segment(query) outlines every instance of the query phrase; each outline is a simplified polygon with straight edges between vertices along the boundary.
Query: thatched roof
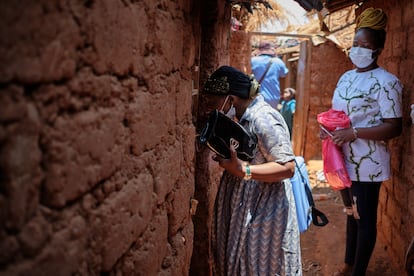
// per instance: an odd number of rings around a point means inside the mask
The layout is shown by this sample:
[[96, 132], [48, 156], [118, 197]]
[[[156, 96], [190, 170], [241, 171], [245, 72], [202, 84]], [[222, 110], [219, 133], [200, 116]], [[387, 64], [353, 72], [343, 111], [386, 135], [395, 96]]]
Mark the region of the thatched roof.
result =
[[[248, 1], [253, 10], [249, 11], [241, 4], [233, 4], [233, 15], [241, 24], [241, 30], [252, 32], [256, 35], [260, 35], [261, 29], [270, 22], [283, 22], [288, 25], [283, 32], [276, 34], [280, 37], [286, 36], [295, 37], [300, 40], [304, 37], [311, 40], [315, 45], [331, 40], [346, 52], [351, 47], [355, 26], [355, 11], [359, 6], [353, 3], [357, 1], [343, 0], [336, 0], [324, 1], [324, 7], [319, 11], [313, 9], [307, 12], [308, 23], [304, 25], [292, 25], [289, 21], [289, 16], [294, 16], [291, 11], [287, 10], [277, 3], [283, 0], [269, 0], [268, 3], [272, 8], [267, 5], [263, 5], [263, 1]], [[302, 2], [315, 3], [319, 0], [307, 1], [303, 1], [293, 0], [297, 2]]]
[[236, 3], [232, 5], [232, 14], [242, 25], [242, 30], [248, 31], [252, 31], [260, 29], [260, 27], [266, 24], [271, 20], [285, 20], [286, 18], [285, 12], [283, 10], [275, 1], [269, 0], [271, 1], [266, 1], [267, 5], [263, 5], [262, 1], [253, 1], [249, 4], [251, 9], [247, 9], [245, 3]]

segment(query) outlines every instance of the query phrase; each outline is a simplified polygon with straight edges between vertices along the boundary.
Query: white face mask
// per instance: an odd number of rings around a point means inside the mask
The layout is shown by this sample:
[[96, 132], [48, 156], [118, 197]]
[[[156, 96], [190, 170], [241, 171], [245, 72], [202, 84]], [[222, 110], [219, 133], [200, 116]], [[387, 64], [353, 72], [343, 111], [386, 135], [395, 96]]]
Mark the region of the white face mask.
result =
[[350, 50], [349, 56], [353, 64], [358, 68], [365, 68], [372, 64], [374, 62], [373, 53], [377, 50], [372, 50], [367, 48], [359, 47], [352, 47]]
[[233, 107], [233, 103], [227, 113], [225, 113], [226, 116], [231, 119], [235, 119], [234, 118], [236, 115], [236, 110], [234, 106]]
[[[236, 117], [236, 112], [235, 108], [232, 104], [229, 110], [225, 113], [226, 117], [231, 118], [229, 119], [234, 119], [235, 115]], [[227, 96], [220, 110], [224, 112], [223, 109], [227, 102], [229, 98], [229, 96]]]

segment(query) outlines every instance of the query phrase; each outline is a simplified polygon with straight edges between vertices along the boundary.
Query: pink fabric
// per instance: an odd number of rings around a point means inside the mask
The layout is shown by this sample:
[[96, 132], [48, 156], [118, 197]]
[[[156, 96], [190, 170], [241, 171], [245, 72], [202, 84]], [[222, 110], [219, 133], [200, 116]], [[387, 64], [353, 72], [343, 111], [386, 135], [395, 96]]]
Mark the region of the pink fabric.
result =
[[[341, 190], [345, 188], [350, 187], [352, 183], [347, 172], [345, 164], [344, 157], [342, 152], [342, 148], [332, 142], [331, 138], [327, 138], [322, 141], [322, 148], [323, 168], [325, 177], [330, 186], [335, 190]], [[317, 119], [319, 123], [325, 127], [329, 131], [334, 131], [335, 129], [348, 128], [350, 127], [350, 120], [348, 116], [342, 111], [330, 109], [317, 115]]]

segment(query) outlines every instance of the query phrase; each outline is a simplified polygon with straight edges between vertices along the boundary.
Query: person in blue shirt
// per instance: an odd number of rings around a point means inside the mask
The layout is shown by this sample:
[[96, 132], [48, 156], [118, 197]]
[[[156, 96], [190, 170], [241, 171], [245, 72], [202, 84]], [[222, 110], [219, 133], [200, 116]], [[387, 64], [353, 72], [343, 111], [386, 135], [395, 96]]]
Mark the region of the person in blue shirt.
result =
[[[273, 44], [269, 41], [262, 41], [259, 45], [257, 55], [252, 57], [251, 62], [252, 72], [257, 80], [260, 82], [260, 93], [264, 98], [266, 102], [270, 104], [273, 108], [277, 109], [280, 99], [280, 78], [285, 78], [289, 71], [284, 62], [280, 58], [275, 55], [275, 50]], [[270, 66], [267, 72], [266, 73], [267, 66]]]
[[290, 136], [292, 139], [293, 119], [296, 107], [296, 103], [295, 96], [296, 92], [295, 89], [289, 87], [289, 88], [284, 89], [284, 91], [282, 95], [282, 100], [280, 106], [280, 112], [285, 120], [289, 129]]

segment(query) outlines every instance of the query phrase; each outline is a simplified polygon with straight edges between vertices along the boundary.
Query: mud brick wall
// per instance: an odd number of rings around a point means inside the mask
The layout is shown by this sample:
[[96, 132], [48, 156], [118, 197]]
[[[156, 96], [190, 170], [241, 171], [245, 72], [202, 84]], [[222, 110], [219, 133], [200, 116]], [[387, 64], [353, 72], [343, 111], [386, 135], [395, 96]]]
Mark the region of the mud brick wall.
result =
[[[217, 105], [221, 97], [206, 96], [203, 92], [203, 88], [206, 80], [214, 71], [222, 65], [230, 65], [230, 59], [230, 14], [231, 7], [227, 1], [217, 0], [213, 1], [201, 1], [200, 13], [201, 29], [202, 36], [200, 46], [200, 87], [198, 111], [197, 125], [196, 134], [200, 134], [204, 126], [210, 113]], [[190, 271], [190, 275], [205, 276], [212, 275], [212, 255], [210, 244], [213, 208], [222, 170], [215, 161], [212, 160], [212, 152], [206, 147], [197, 142], [196, 147], [195, 188], [194, 196], [198, 201], [197, 213], [193, 216], [194, 226], [194, 245]]]
[[[391, 257], [400, 267], [404, 267], [404, 260], [406, 252], [410, 242], [414, 237], [414, 126], [411, 122], [409, 114], [410, 110], [410, 105], [414, 103], [414, 76], [412, 68], [414, 67], [413, 48], [414, 38], [409, 35], [414, 29], [413, 25], [414, 5], [413, 1], [376, 1], [375, 6], [381, 8], [387, 13], [388, 17], [387, 36], [385, 48], [380, 57], [379, 64], [382, 65], [392, 73], [399, 77], [404, 86], [403, 97], [403, 131], [401, 136], [390, 141], [390, 148], [392, 160], [392, 179], [384, 183], [380, 195], [379, 220], [378, 226], [379, 238], [384, 241]], [[367, 4], [363, 7], [368, 7], [373, 6]]]
[[344, 53], [332, 42], [328, 41], [325, 43], [311, 47], [310, 56], [309, 67], [309, 91], [304, 92], [309, 96], [309, 110], [299, 110], [296, 112], [308, 112], [308, 119], [306, 127], [304, 148], [303, 151], [305, 160], [318, 159], [322, 159], [321, 145], [321, 141], [319, 137], [319, 124], [317, 121], [317, 114], [328, 110], [331, 106], [331, 101], [336, 84], [342, 74], [347, 70], [352, 69], [352, 64]]
[[194, 192], [194, 144], [195, 130], [191, 120], [191, 69], [194, 59], [194, 25], [191, 21], [191, 1], [104, 1], [9, 1], [1, 3], [0, 14], [0, 213], [0, 275], [98, 275], [102, 273], [130, 275], [184, 275], [188, 273], [193, 244], [193, 226], [189, 210], [190, 199]]
[[250, 38], [251, 40], [251, 36], [248, 32], [242, 31], [232, 31], [230, 35], [230, 61], [230, 65], [242, 71], [247, 74], [252, 74], [251, 69], [251, 56], [252, 48]]

